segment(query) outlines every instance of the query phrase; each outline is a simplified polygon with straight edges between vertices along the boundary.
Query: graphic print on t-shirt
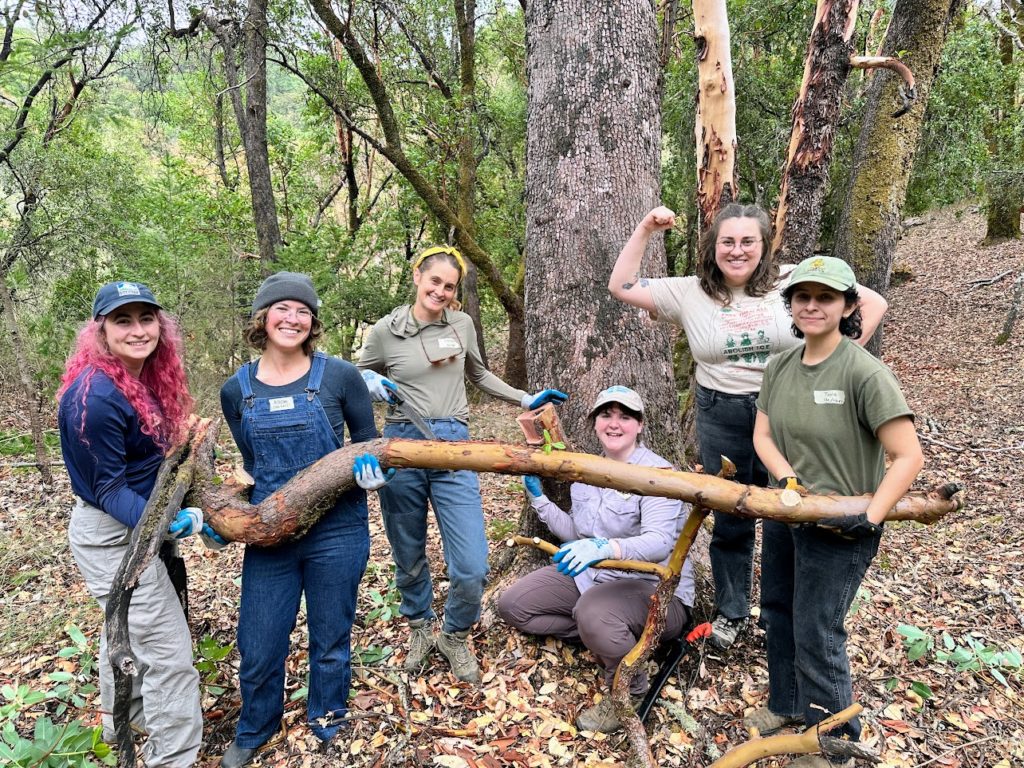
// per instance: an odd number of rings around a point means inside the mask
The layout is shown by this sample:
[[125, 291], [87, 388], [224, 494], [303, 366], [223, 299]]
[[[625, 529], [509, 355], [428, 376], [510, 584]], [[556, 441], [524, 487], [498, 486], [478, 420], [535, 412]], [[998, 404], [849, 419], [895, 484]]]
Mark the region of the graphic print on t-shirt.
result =
[[728, 306], [722, 307], [715, 319], [715, 337], [721, 340], [720, 353], [723, 359], [735, 363], [742, 361], [746, 364], [764, 367], [772, 350], [773, 340], [778, 330], [774, 312], [763, 301], [751, 298], [744, 300], [736, 300]]

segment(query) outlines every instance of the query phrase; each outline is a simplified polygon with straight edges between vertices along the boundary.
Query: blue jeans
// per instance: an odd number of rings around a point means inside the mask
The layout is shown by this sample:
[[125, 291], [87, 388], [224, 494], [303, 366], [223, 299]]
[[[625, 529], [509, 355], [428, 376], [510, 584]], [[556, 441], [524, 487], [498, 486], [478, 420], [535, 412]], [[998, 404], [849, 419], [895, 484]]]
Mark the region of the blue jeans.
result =
[[[849, 540], [813, 526], [796, 526], [765, 520], [763, 524], [761, 603], [769, 672], [769, 709], [776, 714], [790, 716], [803, 715], [808, 727], [849, 706], [853, 697], [846, 643], [845, 618], [868, 566], [878, 550], [881, 535], [876, 533]], [[859, 740], [860, 722], [855, 718], [831, 735]]]
[[365, 518], [344, 508], [327, 513], [302, 538], [273, 547], [246, 547], [242, 575], [243, 587], [238, 629], [238, 643], [241, 656], [240, 681], [243, 702], [236, 733], [237, 745], [252, 749], [265, 743], [278, 729], [283, 712], [285, 668], [290, 633], [294, 630], [301, 594], [305, 593], [309, 643], [309, 673], [307, 717], [314, 735], [326, 742], [336, 734], [346, 713], [350, 681], [350, 635], [356, 608], [357, 589], [369, 557], [369, 536]]
[[[721, 455], [727, 456], [736, 466], [735, 482], [767, 487], [769, 476], [755, 452], [752, 439], [756, 410], [756, 394], [738, 395], [727, 394], [698, 385], [696, 392], [696, 424], [701, 461], [707, 474], [717, 474], [721, 468]], [[715, 601], [718, 613], [730, 619], [746, 618], [749, 614], [752, 580], [752, 568], [755, 539], [755, 521], [716, 511], [712, 538], [709, 550], [715, 589]]]
[[[396, 567], [396, 582], [402, 596], [400, 613], [410, 619], [434, 618], [432, 582], [426, 552], [428, 499], [438, 522], [449, 579], [449, 590], [444, 612], [443, 630], [450, 633], [469, 629], [480, 617], [482, 597], [488, 572], [488, 552], [477, 473], [465, 470], [399, 469], [394, 478], [379, 490], [385, 528]], [[455, 419], [430, 420], [430, 425], [440, 440], [468, 440], [468, 427]], [[419, 431], [408, 422], [385, 425], [384, 438], [423, 439]]]

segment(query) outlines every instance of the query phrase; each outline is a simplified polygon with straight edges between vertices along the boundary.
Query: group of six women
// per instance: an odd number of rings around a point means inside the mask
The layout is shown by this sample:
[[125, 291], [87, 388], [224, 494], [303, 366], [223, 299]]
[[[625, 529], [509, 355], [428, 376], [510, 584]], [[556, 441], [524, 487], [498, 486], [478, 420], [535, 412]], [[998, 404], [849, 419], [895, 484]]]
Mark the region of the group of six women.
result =
[[[813, 724], [853, 700], [843, 619], [878, 544], [885, 513], [911, 484], [922, 463], [910, 412], [890, 371], [849, 339], [870, 337], [886, 308], [882, 297], [856, 284], [850, 267], [835, 259], [815, 256], [783, 275], [767, 253], [771, 227], [762, 209], [730, 204], [702, 238], [698, 277], [645, 279], [638, 272], [650, 236], [673, 225], [674, 214], [661, 206], [644, 217], [619, 254], [608, 285], [613, 296], [684, 328], [697, 363], [697, 426], [703, 470], [717, 473], [722, 454], [737, 464], [737, 482], [784, 485], [818, 493], [875, 494], [866, 514], [825, 527], [763, 524], [761, 600], [769, 663], [769, 703], [747, 717], [763, 734], [798, 721]], [[403, 666], [419, 671], [438, 650], [461, 681], [479, 682], [480, 668], [467, 640], [479, 613], [489, 567], [478, 479], [472, 471], [405, 469], [386, 473], [368, 453], [354, 462], [356, 483], [302, 538], [274, 547], [245, 547], [238, 635], [242, 705], [234, 740], [221, 761], [226, 768], [247, 765], [277, 730], [283, 713], [285, 662], [303, 595], [309, 634], [308, 722], [314, 735], [329, 746], [345, 719], [350, 682], [350, 639], [359, 584], [370, 552], [366, 490], [378, 490], [410, 638]], [[343, 445], [346, 428], [353, 444], [376, 438], [372, 399], [421, 413], [437, 440], [468, 440], [466, 379], [488, 394], [528, 409], [567, 398], [555, 388], [529, 395], [490, 373], [480, 359], [475, 328], [455, 298], [466, 267], [456, 248], [427, 249], [412, 265], [415, 298], [374, 324], [356, 365], [314, 351], [323, 330], [318, 294], [308, 276], [284, 271], [266, 278], [255, 295], [246, 340], [260, 355], [237, 371], [221, 388], [221, 407], [254, 485], [250, 501], [258, 504], [302, 469]], [[62, 447], [76, 499], [69, 530], [72, 552], [90, 591], [104, 606], [113, 576], [147, 500], [164, 454], [183, 439], [191, 406], [176, 323], [142, 284], [123, 281], [102, 286], [65, 371], [59, 394]], [[682, 503], [574, 483], [568, 513], [547, 498], [537, 477], [525, 477], [527, 499], [562, 544], [551, 565], [523, 578], [501, 594], [497, 609], [507, 623], [529, 633], [584, 643], [604, 668], [606, 684], [642, 629], [654, 583], [644, 574], [589, 567], [607, 558], [666, 562], [685, 516]], [[132, 599], [128, 630], [142, 671], [134, 680], [131, 723], [148, 734], [143, 754], [148, 766], [190, 766], [202, 740], [200, 702], [186, 617], [164, 562], [151, 563]], [[754, 524], [717, 513], [711, 550], [717, 609], [712, 643], [727, 649], [749, 618]], [[641, 442], [646, 410], [639, 392], [618, 384], [599, 393], [589, 416], [605, 457], [641, 466], [671, 467]], [[449, 583], [443, 616], [438, 623], [426, 551], [428, 501], [438, 522]], [[215, 549], [225, 543], [194, 508], [179, 511], [168, 531], [168, 558], [180, 538], [196, 533]], [[668, 614], [666, 637], [678, 636], [689, 622], [695, 587], [688, 562]], [[606, 695], [577, 719], [582, 730], [613, 731], [620, 725]], [[112, 679], [101, 636], [101, 695], [106, 739], [111, 736]], [[425, 438], [397, 407], [387, 412], [384, 437]], [[802, 766], [830, 766], [827, 758], [808, 756]], [[649, 683], [639, 674], [631, 692], [642, 695]], [[860, 737], [856, 719], [844, 728], [851, 739]]]

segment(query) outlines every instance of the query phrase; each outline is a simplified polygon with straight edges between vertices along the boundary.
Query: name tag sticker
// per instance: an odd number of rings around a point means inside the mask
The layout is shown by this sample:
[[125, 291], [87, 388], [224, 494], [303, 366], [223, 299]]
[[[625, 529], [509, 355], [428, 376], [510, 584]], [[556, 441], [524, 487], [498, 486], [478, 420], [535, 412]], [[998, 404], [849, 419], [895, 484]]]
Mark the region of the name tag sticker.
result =
[[294, 409], [294, 400], [292, 396], [288, 396], [268, 399], [270, 412], [276, 412], [290, 410]]
[[814, 400], [815, 404], [824, 405], [841, 405], [845, 403], [846, 399], [845, 391], [841, 390], [814, 390]]
[[460, 349], [461, 346], [456, 338], [449, 337], [438, 339], [438, 346], [442, 349]]

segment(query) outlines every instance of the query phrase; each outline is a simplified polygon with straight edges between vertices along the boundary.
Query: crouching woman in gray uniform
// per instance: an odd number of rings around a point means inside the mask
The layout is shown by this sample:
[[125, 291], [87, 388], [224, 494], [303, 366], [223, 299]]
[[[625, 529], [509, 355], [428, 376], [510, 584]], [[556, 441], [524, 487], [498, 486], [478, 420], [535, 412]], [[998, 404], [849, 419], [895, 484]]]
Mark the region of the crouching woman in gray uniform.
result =
[[[162, 310], [149, 288], [139, 283], [120, 282], [104, 285], [95, 296], [92, 319], [78, 333], [75, 350], [67, 362], [58, 393], [61, 448], [76, 500], [69, 527], [70, 548], [88, 589], [105, 611], [113, 580], [152, 491], [164, 456], [187, 437], [187, 421], [192, 405], [182, 361], [179, 331], [173, 318]], [[132, 596], [128, 617], [129, 638], [140, 672], [133, 680], [130, 714], [132, 725], [149, 735], [142, 749], [144, 762], [152, 768], [183, 768], [194, 764], [203, 736], [198, 674], [193, 666], [191, 637], [185, 614], [164, 562], [155, 559], [144, 571]], [[104, 625], [100, 641], [100, 686], [104, 740], [113, 740], [114, 685]], [[170, 526], [169, 537], [181, 538], [205, 529], [199, 509], [182, 509]]]
[[[650, 598], [657, 586], [657, 577], [641, 573], [588, 568], [603, 559], [628, 559], [666, 564], [686, 517], [681, 501], [657, 497], [643, 497], [580, 483], [571, 485], [572, 507], [567, 514], [543, 494], [538, 477], [525, 476], [523, 482], [532, 505], [541, 520], [564, 543], [553, 557], [556, 565], [541, 568], [514, 583], [499, 597], [498, 610], [505, 622], [526, 633], [583, 643], [596, 657], [604, 669], [606, 692], [601, 701], [578, 715], [577, 726], [582, 730], [611, 733], [622, 728], [608, 695], [618, 663], [634, 647], [644, 629]], [[589, 415], [605, 457], [640, 466], [672, 469], [670, 463], [647, 448], [639, 439], [643, 429], [644, 405], [638, 393], [624, 386], [612, 386], [599, 394]], [[674, 598], [667, 611], [664, 641], [678, 637], [686, 626], [694, 597], [693, 563], [686, 559]], [[632, 682], [631, 695], [642, 696], [650, 686], [646, 674], [638, 674]]]

